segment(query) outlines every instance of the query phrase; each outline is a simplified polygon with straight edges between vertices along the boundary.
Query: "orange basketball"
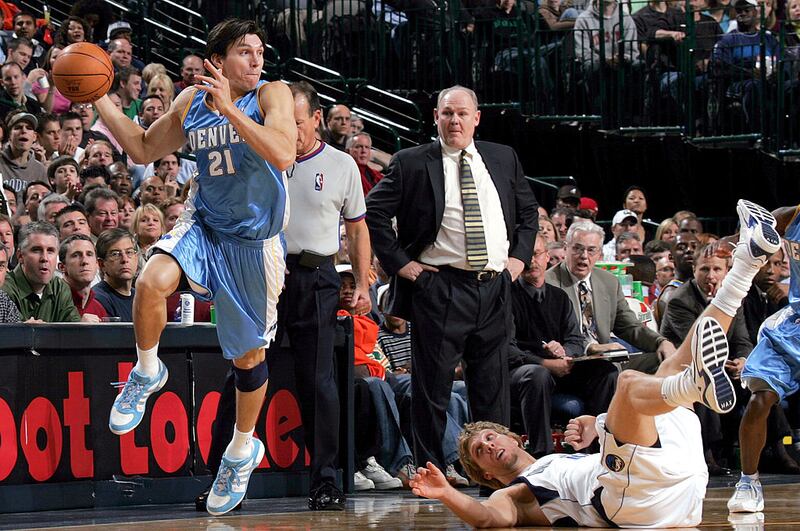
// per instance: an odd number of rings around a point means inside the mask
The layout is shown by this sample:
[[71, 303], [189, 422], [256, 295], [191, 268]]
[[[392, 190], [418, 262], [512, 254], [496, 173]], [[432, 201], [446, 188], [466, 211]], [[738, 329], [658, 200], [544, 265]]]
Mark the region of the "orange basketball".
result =
[[66, 47], [57, 58], [52, 70], [52, 76], [56, 87], [64, 96], [76, 103], [89, 103], [95, 101], [107, 93], [111, 86], [114, 78], [114, 72], [112, 63], [108, 54], [98, 46], [90, 43], [80, 42]]

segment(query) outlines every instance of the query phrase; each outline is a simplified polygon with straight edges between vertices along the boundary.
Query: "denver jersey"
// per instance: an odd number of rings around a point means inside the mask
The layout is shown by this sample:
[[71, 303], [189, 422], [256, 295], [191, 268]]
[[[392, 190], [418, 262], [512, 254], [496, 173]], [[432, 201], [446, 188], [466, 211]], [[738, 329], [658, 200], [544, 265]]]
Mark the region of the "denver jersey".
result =
[[[286, 187], [282, 172], [266, 161], [242, 139], [227, 118], [209, 107], [205, 99], [206, 94], [198, 89], [184, 112], [182, 127], [197, 160], [198, 173], [196, 177], [197, 189], [193, 199], [196, 217], [212, 230], [226, 235], [248, 240], [265, 240], [279, 234], [283, 227], [288, 210]], [[259, 81], [257, 87], [234, 102], [237, 108], [254, 121], [263, 124], [263, 111], [258, 100], [258, 94], [265, 85], [266, 81]]]
[[790, 263], [790, 278], [789, 301], [794, 311], [800, 313], [800, 215], [800, 205], [796, 210], [793, 218], [785, 230], [784, 237], [785, 247]]

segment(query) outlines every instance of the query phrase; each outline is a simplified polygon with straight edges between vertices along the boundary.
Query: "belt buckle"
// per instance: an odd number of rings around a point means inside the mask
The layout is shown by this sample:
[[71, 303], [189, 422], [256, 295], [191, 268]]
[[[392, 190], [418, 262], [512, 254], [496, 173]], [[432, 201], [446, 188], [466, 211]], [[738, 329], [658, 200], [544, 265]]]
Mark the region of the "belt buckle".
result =
[[477, 280], [481, 282], [492, 280], [495, 276], [496, 272], [484, 270], [477, 273]]

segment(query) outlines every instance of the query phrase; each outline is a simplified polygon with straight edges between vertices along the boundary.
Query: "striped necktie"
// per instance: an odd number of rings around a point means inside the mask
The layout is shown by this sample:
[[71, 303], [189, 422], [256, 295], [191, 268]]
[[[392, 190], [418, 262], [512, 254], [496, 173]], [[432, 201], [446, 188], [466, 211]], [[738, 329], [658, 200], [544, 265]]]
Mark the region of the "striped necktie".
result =
[[593, 307], [591, 294], [585, 281], [580, 281], [578, 287], [582, 318], [583, 332], [591, 337], [594, 341], [598, 341], [598, 336], [597, 327], [593, 313]]
[[482, 270], [488, 262], [488, 256], [479, 201], [477, 191], [466, 151], [462, 151], [460, 159], [460, 184], [464, 218], [467, 260], [470, 270]]

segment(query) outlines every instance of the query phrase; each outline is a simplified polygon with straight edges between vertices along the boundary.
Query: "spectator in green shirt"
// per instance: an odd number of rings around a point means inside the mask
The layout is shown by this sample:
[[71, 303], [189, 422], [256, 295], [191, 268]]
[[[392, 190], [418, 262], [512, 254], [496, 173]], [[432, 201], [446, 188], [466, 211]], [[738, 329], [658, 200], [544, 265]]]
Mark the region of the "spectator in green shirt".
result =
[[23, 227], [19, 234], [19, 246], [17, 252], [19, 264], [13, 271], [9, 272], [2, 288], [16, 305], [20, 312], [23, 321], [32, 319], [44, 322], [76, 322], [82, 320], [73, 302], [69, 287], [59, 278], [55, 276], [58, 248], [58, 232], [54, 226], [45, 222], [33, 222]]
[[116, 93], [120, 96], [123, 113], [132, 120], [136, 120], [141, 110], [141, 101], [139, 97], [141, 91], [142, 81], [141, 72], [137, 69], [130, 66], [119, 68], [116, 74], [114, 83]]

